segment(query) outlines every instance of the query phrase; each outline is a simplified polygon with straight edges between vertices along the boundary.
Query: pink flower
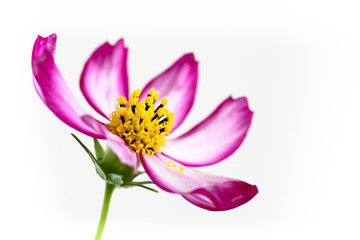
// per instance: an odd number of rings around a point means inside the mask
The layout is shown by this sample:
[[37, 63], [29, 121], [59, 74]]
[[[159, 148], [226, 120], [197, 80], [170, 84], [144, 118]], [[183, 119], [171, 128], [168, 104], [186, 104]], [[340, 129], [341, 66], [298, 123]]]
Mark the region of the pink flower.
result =
[[[236, 179], [206, 174], [190, 168], [211, 165], [223, 160], [234, 152], [243, 142], [251, 123], [253, 112], [249, 109], [247, 99], [243, 97], [235, 99], [228, 97], [210, 115], [189, 131], [179, 137], [166, 140], [166, 146], [154, 154], [148, 154], [144, 151], [137, 151], [144, 169], [154, 183], [165, 191], [179, 194], [187, 200], [197, 206], [212, 211], [219, 211], [228, 210], [239, 206], [251, 200], [258, 192], [257, 187]], [[137, 154], [126, 139], [110, 132], [109, 127], [87, 114], [69, 90], [54, 61], [56, 34], [44, 38], [39, 36], [35, 42], [32, 55], [32, 65], [34, 85], [38, 94], [47, 107], [61, 120], [73, 128], [91, 137], [99, 139], [106, 139], [109, 145], [123, 163], [137, 169]], [[86, 63], [81, 76], [80, 85], [81, 90], [87, 101], [98, 113], [104, 117], [104, 123], [110, 123], [109, 114], [115, 110], [116, 99], [122, 96], [129, 100], [129, 92], [126, 61], [128, 55], [122, 38], [114, 46], [106, 42], [94, 52]], [[144, 88], [139, 97], [139, 101], [146, 100], [148, 91], [154, 88], [160, 95], [157, 106], [165, 96], [168, 100], [167, 108], [174, 114], [172, 132], [182, 123], [188, 114], [194, 102], [198, 75], [198, 63], [194, 58], [194, 54], [185, 54], [169, 68], [149, 82]]]

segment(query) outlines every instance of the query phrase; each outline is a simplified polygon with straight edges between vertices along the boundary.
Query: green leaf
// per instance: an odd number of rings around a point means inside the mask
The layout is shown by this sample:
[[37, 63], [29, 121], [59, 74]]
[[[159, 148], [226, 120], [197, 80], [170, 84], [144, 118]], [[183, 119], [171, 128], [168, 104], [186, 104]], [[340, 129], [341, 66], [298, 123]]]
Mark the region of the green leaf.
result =
[[97, 162], [101, 162], [104, 155], [104, 150], [100, 143], [99, 143], [98, 139], [94, 138], [93, 137], [94, 143], [94, 144], [96, 159], [99, 161]]

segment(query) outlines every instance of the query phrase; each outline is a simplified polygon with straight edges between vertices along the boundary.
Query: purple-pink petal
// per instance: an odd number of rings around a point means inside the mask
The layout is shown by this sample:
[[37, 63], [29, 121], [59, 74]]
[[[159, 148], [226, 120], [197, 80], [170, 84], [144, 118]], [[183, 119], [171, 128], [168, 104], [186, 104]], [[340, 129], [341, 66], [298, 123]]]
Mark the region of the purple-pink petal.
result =
[[232, 209], [242, 205], [249, 201], [258, 193], [258, 189], [255, 185], [251, 185], [245, 182], [233, 179], [228, 181], [215, 185], [209, 188], [201, 188], [187, 194], [181, 194], [185, 199], [197, 206], [211, 211], [223, 211]]
[[173, 64], [172, 66], [149, 82], [144, 88], [139, 99], [141, 100], [145, 99], [149, 90], [154, 87], [156, 93], [160, 93], [160, 98], [157, 102], [159, 105], [164, 97], [168, 99], [167, 108], [175, 114], [174, 122], [172, 128], [172, 132], [183, 122], [190, 110], [194, 102], [197, 84], [198, 72], [198, 63], [195, 59], [193, 54], [186, 54]]
[[81, 117], [86, 114], [86, 113], [72, 94], [61, 75], [54, 61], [54, 57], [56, 42], [56, 35], [54, 34], [45, 38], [38, 36], [33, 47], [32, 60], [32, 66], [34, 86], [40, 97], [47, 107], [60, 119], [65, 123], [77, 130], [92, 137], [103, 139], [104, 136], [95, 131], [84, 123]]
[[174, 160], [165, 155], [159, 154], [149, 155], [141, 154], [141, 161], [147, 173], [153, 182], [165, 191], [181, 194], [185, 199], [197, 206], [212, 211], [222, 211], [235, 208], [251, 200], [258, 192], [257, 187], [236, 179], [229, 178], [203, 173], [191, 168], [189, 168]]
[[128, 88], [127, 65], [126, 63], [127, 59], [127, 48], [125, 48], [123, 39], [121, 39], [113, 46], [107, 42], [105, 43], [95, 50], [86, 63], [81, 76], [80, 87], [83, 94], [88, 102], [96, 111], [107, 119], [110, 113], [114, 111], [114, 107], [117, 102], [117, 98], [123, 96], [128, 99]]
[[236, 99], [229, 98], [222, 102], [214, 112], [188, 132], [181, 136], [174, 139], [167, 139], [166, 146], [162, 149], [166, 155], [168, 155], [175, 160], [187, 166], [204, 166], [216, 163], [224, 159], [233, 153], [241, 144], [245, 138], [251, 124], [253, 113], [249, 108], [247, 99], [244, 97]]
[[137, 156], [135, 152], [129, 148], [129, 147], [124, 140], [120, 137], [112, 133], [108, 130], [107, 126], [102, 123], [101, 123], [89, 116], [84, 116], [83, 118], [84, 122], [94, 129], [94, 131], [99, 132], [104, 135], [106, 139], [108, 144], [114, 153], [117, 155], [121, 162], [130, 166], [135, 169], [135, 173], [137, 173]]

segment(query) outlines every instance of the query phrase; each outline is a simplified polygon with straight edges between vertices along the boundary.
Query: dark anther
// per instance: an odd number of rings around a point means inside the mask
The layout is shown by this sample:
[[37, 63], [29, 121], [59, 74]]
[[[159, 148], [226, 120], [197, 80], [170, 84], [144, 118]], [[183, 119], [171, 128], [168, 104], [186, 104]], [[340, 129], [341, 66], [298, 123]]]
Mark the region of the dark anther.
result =
[[125, 119], [124, 116], [121, 116], [121, 120], [123, 124], [125, 123]]
[[145, 128], [144, 131], [147, 132], [149, 131]]
[[135, 114], [135, 110], [136, 106], [134, 105], [131, 106], [131, 107], [133, 114]]
[[134, 144], [136, 141], [136, 139], [135, 139], [129, 144]]
[[143, 121], [143, 118], [140, 118], [139, 126]]
[[150, 106], [146, 103], [145, 106], [145, 111], [147, 111], [148, 110]]
[[125, 104], [121, 104], [120, 107], [125, 107]]
[[166, 117], [160, 121], [159, 124], [163, 124], [163, 123], [168, 121], [168, 119]]
[[160, 133], [164, 132], [165, 130], [165, 128], [161, 128], [163, 129], [160, 129]]
[[161, 108], [164, 106], [161, 104], [156, 108], [155, 113]]
[[150, 120], [152, 121], [156, 119], [157, 117], [158, 119], [158, 114], [155, 114], [153, 118]]
[[149, 150], [154, 151], [154, 149], [152, 148], [146, 148]]

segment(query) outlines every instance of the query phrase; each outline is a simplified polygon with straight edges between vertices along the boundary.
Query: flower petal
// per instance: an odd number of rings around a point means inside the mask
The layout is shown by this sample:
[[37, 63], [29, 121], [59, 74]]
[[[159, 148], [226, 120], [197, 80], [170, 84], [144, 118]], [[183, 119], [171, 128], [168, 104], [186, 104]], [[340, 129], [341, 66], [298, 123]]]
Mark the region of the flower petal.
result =
[[96, 131], [99, 132], [104, 135], [110, 147], [113, 151], [118, 157], [122, 163], [126, 164], [134, 168], [135, 173], [137, 173], [137, 156], [135, 152], [130, 149], [124, 140], [120, 137], [112, 133], [108, 130], [107, 126], [102, 123], [99, 122], [93, 118], [87, 115], [83, 117], [83, 121]]
[[146, 97], [149, 90], [154, 87], [156, 93], [160, 93], [160, 99], [156, 102], [161, 103], [163, 98], [167, 98], [169, 102], [166, 107], [172, 112], [174, 112], [175, 116], [174, 123], [172, 127], [172, 132], [184, 121], [194, 102], [198, 75], [198, 62], [194, 59], [194, 55], [191, 53], [183, 56], [164, 72], [149, 82], [144, 88], [139, 99], [143, 101]]
[[127, 58], [127, 48], [125, 48], [123, 39], [121, 39], [113, 46], [107, 42], [105, 43], [95, 50], [86, 63], [81, 76], [80, 87], [83, 94], [90, 105], [101, 115], [108, 119], [109, 114], [113, 111], [118, 98], [122, 96], [128, 99], [128, 85], [127, 66], [126, 62]]
[[258, 192], [257, 187], [236, 179], [229, 178], [207, 174], [198, 171], [184, 166], [165, 155], [160, 154], [148, 155], [141, 154], [141, 161], [147, 173], [153, 182], [166, 191], [180, 194], [187, 200], [197, 206], [212, 211], [222, 211], [235, 208], [251, 200]]
[[54, 57], [56, 41], [56, 35], [54, 34], [44, 38], [39, 35], [35, 42], [32, 55], [32, 66], [34, 86], [40, 97], [48, 108], [59, 118], [68, 125], [81, 132], [92, 137], [99, 138], [104, 138], [104, 136], [93, 130], [82, 121], [81, 116], [86, 114], [78, 102], [72, 94], [63, 79], [54, 61]]
[[187, 166], [204, 166], [216, 163], [224, 159], [233, 153], [242, 143], [249, 129], [252, 120], [253, 112], [249, 109], [247, 99], [244, 97], [236, 99], [229, 97], [208, 117], [192, 129], [183, 135], [174, 139], [167, 140], [165, 149], [163, 149], [165, 153], [177, 161]]

